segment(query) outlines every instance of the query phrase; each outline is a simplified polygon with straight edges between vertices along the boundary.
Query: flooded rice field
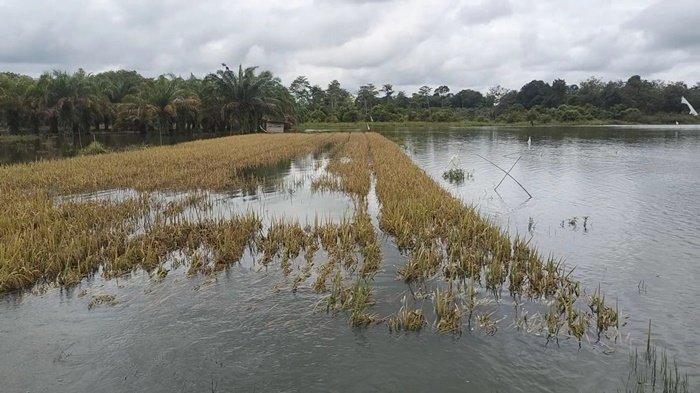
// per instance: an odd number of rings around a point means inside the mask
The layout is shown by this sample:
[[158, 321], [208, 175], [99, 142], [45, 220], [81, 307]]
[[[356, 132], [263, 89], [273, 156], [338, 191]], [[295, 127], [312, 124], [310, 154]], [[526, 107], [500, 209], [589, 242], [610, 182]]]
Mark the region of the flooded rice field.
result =
[[89, 135], [83, 135], [81, 139], [71, 134], [34, 134], [14, 136], [10, 135], [0, 135], [0, 164], [4, 164], [70, 157], [77, 155], [81, 148], [85, 147], [94, 140], [98, 142], [111, 151], [116, 151], [139, 147], [169, 145], [200, 139], [205, 139], [222, 136], [227, 134], [205, 133], [177, 132], [160, 135], [156, 133], [116, 132], [96, 132]]
[[[0, 298], [0, 379], [6, 391], [434, 391], [634, 391], [629, 354], [637, 347], [644, 352], [650, 319], [654, 344], [676, 361], [679, 373], [687, 374], [691, 392], [700, 386], [700, 339], [696, 281], [700, 278], [700, 228], [694, 220], [700, 213], [700, 130], [690, 128], [573, 128], [387, 130], [383, 134], [401, 146], [416, 164], [454, 196], [474, 206], [504, 230], [525, 239], [543, 255], [559, 256], [589, 295], [599, 287], [619, 313], [619, 329], [599, 341], [589, 331], [581, 341], [566, 335], [555, 341], [547, 338], [542, 317], [552, 301], [523, 301], [503, 290], [499, 296], [476, 286], [475, 318], [464, 319], [458, 333], [438, 333], [430, 294], [396, 277], [408, 260], [393, 238], [380, 230], [377, 182], [373, 177], [363, 209], [349, 195], [322, 187], [329, 161], [327, 153], [306, 156], [250, 173], [264, 180], [250, 189], [211, 192], [201, 191], [196, 203], [177, 205], [193, 193], [150, 193], [164, 206], [182, 206], [174, 215], [191, 222], [252, 212], [267, 227], [282, 218], [298, 220], [302, 226], [320, 221], [340, 223], [365, 209], [376, 232], [383, 262], [374, 278], [374, 322], [365, 327], [351, 327], [343, 313], [328, 311], [328, 302], [308, 284], [291, 290], [291, 281], [277, 264], [261, 265], [259, 257], [247, 249], [240, 261], [216, 275], [193, 275], [172, 260], [164, 278], [140, 270], [110, 280], [97, 273], [68, 289], [48, 285]], [[409, 302], [425, 311], [427, 323], [419, 332], [395, 331], [388, 317]], [[61, 200], [120, 200], [140, 197], [136, 190], [119, 189], [65, 197]], [[464, 178], [442, 177], [451, 167], [464, 171]], [[500, 181], [504, 174], [495, 164], [510, 172], [533, 197], [510, 178]], [[314, 259], [318, 262], [327, 257], [322, 250]]]

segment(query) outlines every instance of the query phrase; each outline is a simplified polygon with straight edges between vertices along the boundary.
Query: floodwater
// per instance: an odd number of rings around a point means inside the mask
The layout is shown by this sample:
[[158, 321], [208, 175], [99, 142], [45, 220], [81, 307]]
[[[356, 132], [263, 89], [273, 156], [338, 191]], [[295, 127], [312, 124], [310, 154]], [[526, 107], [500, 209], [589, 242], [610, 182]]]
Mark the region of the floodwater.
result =
[[[173, 272], [157, 283], [142, 272], [107, 282], [96, 276], [68, 291], [56, 288], [0, 298], [0, 379], [3, 392], [258, 391], [392, 391], [559, 392], [624, 390], [629, 368], [629, 348], [644, 347], [648, 321], [652, 320], [652, 340], [678, 362], [680, 371], [689, 373], [692, 392], [700, 386], [700, 287], [700, 227], [695, 220], [700, 214], [700, 128], [679, 127], [605, 128], [514, 128], [387, 130], [383, 134], [400, 144], [419, 166], [453, 193], [514, 234], [531, 237], [541, 252], [563, 257], [590, 294], [599, 284], [610, 302], [617, 301], [621, 314], [628, 317], [617, 342], [598, 344], [584, 340], [581, 349], [573, 339], [547, 345], [543, 336], [519, 331], [504, 318], [494, 336], [465, 328], [461, 336], [434, 333], [429, 326], [416, 334], [391, 334], [384, 325], [352, 330], [343, 315], [329, 315], [317, 304], [322, 297], [305, 287], [294, 293], [280, 284], [286, 282], [279, 269], [260, 270], [247, 254], [241, 262], [217, 277], [186, 277], [183, 272]], [[308, 185], [322, 167], [323, 158], [305, 157], [278, 168], [272, 176], [280, 181], [251, 192], [211, 195], [219, 212], [254, 210], [271, 217], [285, 214], [303, 221], [321, 217], [336, 219], [352, 213], [352, 201], [338, 193], [312, 193]], [[384, 267], [375, 278], [376, 313], [384, 316], [397, 310], [408, 288], [394, 276], [405, 260], [388, 237], [380, 236]], [[459, 184], [452, 184], [441, 177], [451, 161], [472, 175]], [[91, 296], [101, 293], [114, 294], [117, 304], [87, 309]], [[482, 305], [498, 318], [513, 310], [508, 295], [501, 302]], [[517, 160], [510, 173], [532, 194], [532, 199], [509, 177], [494, 191], [504, 174], [478, 154], [507, 170]], [[380, 207], [370, 191], [369, 215], [376, 216]], [[109, 198], [113, 191], [93, 196]]]
[[0, 135], [0, 164], [7, 164], [75, 156], [81, 148], [86, 146], [94, 140], [101, 143], [110, 150], [119, 150], [142, 146], [153, 146], [173, 144], [192, 140], [210, 138], [224, 135], [225, 134], [180, 132], [165, 133], [161, 135], [151, 132], [147, 133], [125, 132], [98, 132], [100, 133], [84, 134], [79, 139], [77, 135], [67, 134], [52, 135], [45, 133], [14, 136]]

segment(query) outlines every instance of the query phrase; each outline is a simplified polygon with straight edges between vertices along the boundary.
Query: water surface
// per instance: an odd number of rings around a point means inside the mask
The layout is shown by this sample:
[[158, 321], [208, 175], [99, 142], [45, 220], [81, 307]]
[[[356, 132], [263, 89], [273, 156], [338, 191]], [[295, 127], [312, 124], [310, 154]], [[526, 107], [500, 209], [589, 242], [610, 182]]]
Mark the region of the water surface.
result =
[[10, 164], [15, 163], [75, 156], [81, 148], [86, 146], [94, 140], [101, 143], [110, 150], [115, 151], [139, 147], [166, 145], [184, 142], [192, 140], [209, 138], [226, 135], [224, 134], [208, 133], [176, 132], [160, 134], [152, 132], [147, 133], [125, 132], [100, 132], [81, 135], [81, 139], [76, 135], [64, 133], [54, 135], [45, 133], [11, 136], [0, 134], [0, 164]]
[[[435, 391], [616, 391], [627, 377], [629, 344], [642, 346], [649, 318], [653, 321], [655, 341], [676, 358], [696, 389], [700, 382], [700, 320], [698, 316], [700, 228], [694, 221], [700, 214], [700, 130], [685, 128], [671, 129], [577, 128], [516, 128], [390, 130], [383, 133], [401, 145], [421, 168], [452, 192], [513, 233], [531, 237], [541, 252], [564, 257], [576, 276], [590, 290], [599, 285], [629, 318], [618, 343], [605, 346], [585, 341], [580, 350], [572, 339], [548, 345], [543, 337], [519, 331], [505, 319], [495, 336], [464, 329], [462, 336], [434, 334], [428, 326], [420, 334], [391, 334], [384, 325], [352, 330], [343, 315], [332, 316], [316, 307], [321, 297], [306, 287], [293, 294], [282, 285], [285, 281], [278, 268], [259, 269], [247, 254], [242, 262], [218, 277], [188, 277], [176, 271], [157, 283], [141, 271], [119, 280], [104, 281], [97, 276], [70, 290], [51, 289], [38, 293], [6, 296], [0, 300], [0, 376], [6, 391], [125, 391]], [[271, 216], [283, 214], [310, 221], [317, 214], [339, 218], [353, 211], [352, 201], [337, 193], [311, 193], [309, 184], [319, 169], [317, 157], [293, 160], [274, 174], [284, 186], [261, 187], [254, 194], [235, 192], [215, 196], [220, 212], [256, 209]], [[403, 283], [395, 280], [396, 268], [406, 262], [389, 237], [380, 236], [384, 264], [375, 279], [378, 315], [395, 313], [408, 291]], [[452, 185], [441, 177], [452, 156], [474, 178]], [[507, 169], [520, 156], [511, 173], [533, 195], [531, 199], [509, 178], [494, 192], [503, 174], [476, 153]], [[98, 293], [115, 294], [117, 305], [87, 309], [91, 296]], [[502, 303], [483, 306], [500, 317], [512, 310], [507, 296]], [[379, 207], [371, 191], [369, 213], [376, 217]]]

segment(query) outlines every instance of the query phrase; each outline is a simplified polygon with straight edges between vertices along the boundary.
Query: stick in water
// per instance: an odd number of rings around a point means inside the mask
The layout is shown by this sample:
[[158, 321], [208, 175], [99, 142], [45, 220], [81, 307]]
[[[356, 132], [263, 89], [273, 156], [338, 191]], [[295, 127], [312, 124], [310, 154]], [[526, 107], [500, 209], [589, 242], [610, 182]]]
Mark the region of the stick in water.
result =
[[521, 158], [521, 156], [520, 155], [512, 165], [508, 171], [503, 177], [496, 187], [495, 185], [495, 187], [494, 190], [498, 188], [506, 178], [510, 172]]
[[490, 160], [478, 154], [475, 154], [479, 157], [490, 163], [500, 170], [507, 174], [505, 175], [509, 177], [512, 179], [527, 193], [530, 198], [532, 198], [532, 196], [519, 181], [509, 174], [509, 172], [505, 170]]

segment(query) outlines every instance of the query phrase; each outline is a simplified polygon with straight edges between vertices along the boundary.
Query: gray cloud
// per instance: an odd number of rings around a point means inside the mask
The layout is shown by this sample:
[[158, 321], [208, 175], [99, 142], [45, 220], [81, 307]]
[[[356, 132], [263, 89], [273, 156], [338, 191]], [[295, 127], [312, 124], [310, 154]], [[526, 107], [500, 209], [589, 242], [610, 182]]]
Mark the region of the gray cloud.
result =
[[263, 2], [211, 0], [190, 1], [186, 0], [145, 1], [131, 0], [67, 0], [50, 3], [37, 1], [0, 0], [0, 70], [37, 74], [55, 68], [74, 70], [79, 67], [95, 72], [118, 67], [135, 69], [148, 75], [171, 72], [186, 75], [192, 72], [200, 76], [215, 70], [221, 62], [259, 65], [279, 75], [287, 83], [300, 74], [307, 75], [312, 82], [324, 85], [334, 78], [351, 89], [365, 83], [393, 83], [399, 88], [411, 90], [423, 84], [447, 84], [453, 88], [473, 88], [484, 90], [496, 84], [517, 88], [529, 80], [562, 77], [574, 83], [593, 75], [611, 79], [625, 79], [635, 73], [651, 79], [682, 80], [694, 85], [700, 73], [700, 10], [691, 0], [656, 1], [636, 0], [562, 2], [558, 0], [432, 0], [271, 0]]
[[509, 0], [484, 0], [475, 4], [464, 4], [460, 10], [460, 19], [467, 24], [482, 24], [489, 23], [498, 18], [507, 16], [512, 14], [512, 8]]
[[697, 28], [700, 21], [700, 6], [697, 1], [685, 0], [679, 0], [673, 3], [665, 2], [657, 2], [623, 25], [626, 29], [642, 32], [642, 37], [651, 48], [663, 50], [676, 49], [700, 50], [700, 29]]

